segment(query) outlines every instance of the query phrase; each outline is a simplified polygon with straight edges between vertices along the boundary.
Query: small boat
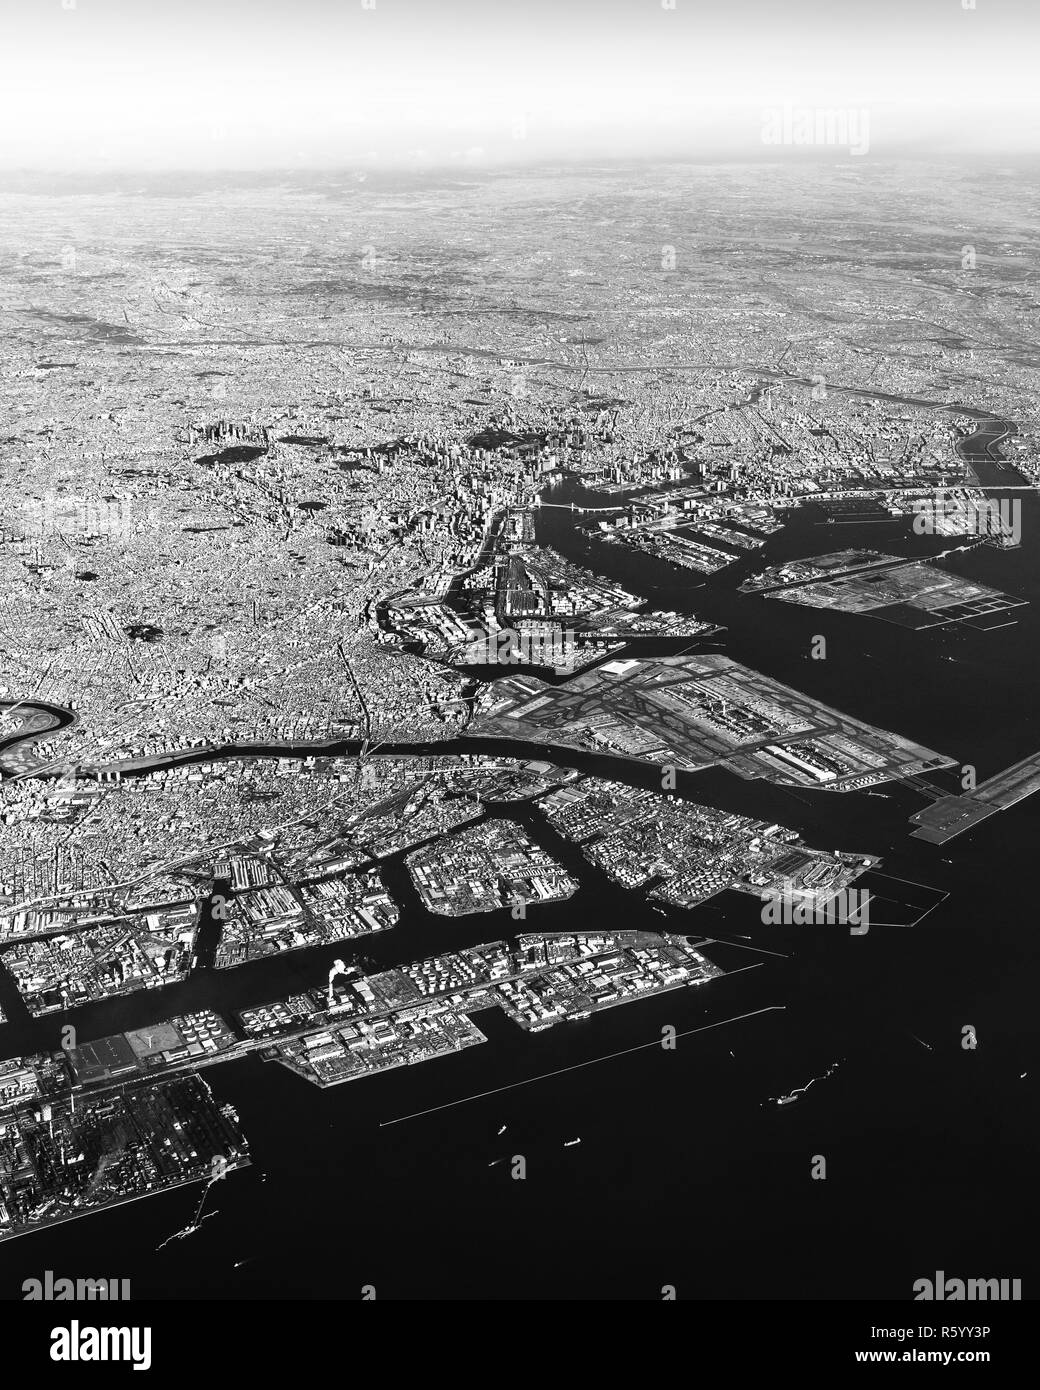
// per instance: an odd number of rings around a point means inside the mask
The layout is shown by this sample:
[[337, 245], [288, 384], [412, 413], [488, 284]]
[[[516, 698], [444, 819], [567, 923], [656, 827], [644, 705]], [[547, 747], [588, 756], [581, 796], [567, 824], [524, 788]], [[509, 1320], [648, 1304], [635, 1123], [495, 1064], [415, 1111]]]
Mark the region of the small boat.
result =
[[497, 1132], [498, 1136], [501, 1136], [505, 1131], [508, 1125], [503, 1124]]
[[792, 1103], [798, 1098], [796, 1094], [792, 1094], [777, 1099], [776, 1104], [780, 1106]]
[[571, 1147], [579, 1144], [582, 1142], [580, 1136], [571, 1140], [564, 1142], [564, 1147]]

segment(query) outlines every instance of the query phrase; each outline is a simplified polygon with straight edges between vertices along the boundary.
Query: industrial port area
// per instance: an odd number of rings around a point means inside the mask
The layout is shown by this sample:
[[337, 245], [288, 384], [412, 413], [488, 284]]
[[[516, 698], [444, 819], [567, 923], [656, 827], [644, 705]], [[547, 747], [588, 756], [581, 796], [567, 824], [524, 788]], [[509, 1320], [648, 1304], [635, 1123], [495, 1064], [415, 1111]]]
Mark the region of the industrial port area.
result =
[[212, 1180], [249, 1163], [249, 1147], [232, 1107], [218, 1105], [197, 1070], [256, 1054], [323, 1088], [449, 1055], [487, 1040], [469, 1015], [495, 1006], [522, 1029], [535, 1032], [632, 1001], [708, 981], [723, 974], [688, 937], [622, 931], [598, 934], [521, 935], [512, 946], [502, 941], [366, 977], [336, 962], [326, 989], [246, 1009], [232, 1025], [210, 1010], [56, 1052], [0, 1062], [0, 1241], [189, 1183]]

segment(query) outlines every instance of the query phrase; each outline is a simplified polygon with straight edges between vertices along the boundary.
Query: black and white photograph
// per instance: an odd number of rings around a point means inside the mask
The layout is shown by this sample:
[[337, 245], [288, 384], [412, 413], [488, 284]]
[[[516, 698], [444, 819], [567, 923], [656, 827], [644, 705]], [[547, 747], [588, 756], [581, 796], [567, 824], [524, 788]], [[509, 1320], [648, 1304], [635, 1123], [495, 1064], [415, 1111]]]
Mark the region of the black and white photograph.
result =
[[[706, 1305], [694, 1372], [913, 1363], [1014, 1365], [1023, 1304], [1040, 1295], [1040, 928], [1032, 879], [1040, 817], [1040, 7], [1019, 0], [2, 0], [0, 121], [0, 1298], [17, 1308], [28, 1372], [247, 1375], [369, 1325], [362, 1309], [330, 1324], [326, 1303], [694, 1303]], [[240, 1325], [230, 1302], [280, 1305]], [[420, 1323], [388, 1315], [418, 1348]]]

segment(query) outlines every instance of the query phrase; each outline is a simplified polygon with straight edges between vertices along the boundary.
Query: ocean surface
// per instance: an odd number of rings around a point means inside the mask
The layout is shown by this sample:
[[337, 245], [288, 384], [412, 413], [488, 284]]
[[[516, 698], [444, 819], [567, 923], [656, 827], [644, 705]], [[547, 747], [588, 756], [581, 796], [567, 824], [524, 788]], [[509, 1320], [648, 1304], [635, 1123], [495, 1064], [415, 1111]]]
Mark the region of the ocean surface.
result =
[[[255, 1057], [205, 1071], [217, 1099], [237, 1106], [254, 1164], [213, 1187], [199, 1231], [156, 1250], [193, 1216], [199, 1189], [185, 1189], [25, 1237], [0, 1247], [0, 1297], [20, 1298], [23, 1279], [44, 1276], [129, 1278], [134, 1299], [358, 1299], [371, 1286], [379, 1299], [656, 1299], [671, 1285], [679, 1298], [911, 1300], [914, 1280], [932, 1276], [1022, 1278], [1024, 1299], [1040, 1289], [1034, 1229], [1040, 1081], [1040, 944], [1033, 873], [1040, 801], [1030, 798], [943, 847], [910, 840], [907, 817], [926, 803], [907, 788], [884, 785], [881, 795], [792, 792], [715, 770], [679, 776], [679, 789], [710, 803], [791, 825], [813, 846], [878, 853], [894, 901], [944, 898], [917, 928], [875, 926], [858, 938], [839, 927], [764, 927], [756, 900], [730, 892], [691, 912], [657, 911], [614, 886], [529, 810], [510, 807], [582, 882], [571, 902], [531, 909], [525, 931], [641, 927], [726, 939], [708, 951], [731, 976], [529, 1036], [493, 1010], [475, 1016], [489, 1042], [464, 1053], [325, 1091]], [[973, 765], [980, 781], [1040, 747], [1035, 674], [1040, 642], [1040, 501], [1020, 492], [1023, 542], [1018, 550], [976, 549], [949, 568], [1031, 602], [991, 633], [956, 627], [916, 633], [862, 616], [836, 614], [735, 593], [746, 574], [783, 558], [855, 547], [926, 555], [957, 542], [914, 539], [907, 524], [826, 525], [807, 511], [762, 550], [710, 580], [587, 535], [576, 513], [539, 511], [538, 539], [668, 609], [695, 613], [727, 627], [709, 646], [842, 710]], [[30, 1022], [5, 982], [0, 999], [14, 1020], [0, 1030], [0, 1056], [58, 1047], [61, 1023], [74, 1022], [82, 1041], [206, 1004], [224, 1013], [323, 982], [331, 960], [356, 948], [379, 967], [513, 934], [507, 912], [450, 920], [425, 913], [397, 856], [386, 870], [403, 919], [392, 932], [222, 972], [202, 971], [180, 986]], [[653, 775], [614, 759], [574, 753], [571, 765], [652, 785]], [[551, 501], [617, 505], [570, 479], [552, 492]], [[967, 450], [988, 483], [1020, 480], [981, 455], [987, 429]], [[639, 643], [642, 653], [677, 651], [695, 644], [689, 639]], [[809, 659], [813, 635], [827, 635], [827, 660]], [[796, 1102], [779, 1108], [774, 1099], [813, 1082]], [[673, 1051], [659, 1045], [667, 1024], [680, 1034]], [[516, 1155], [525, 1157], [526, 1177], [511, 1177]], [[474, 738], [442, 748], [491, 748]], [[979, 1046], [961, 1047], [969, 1025]]]

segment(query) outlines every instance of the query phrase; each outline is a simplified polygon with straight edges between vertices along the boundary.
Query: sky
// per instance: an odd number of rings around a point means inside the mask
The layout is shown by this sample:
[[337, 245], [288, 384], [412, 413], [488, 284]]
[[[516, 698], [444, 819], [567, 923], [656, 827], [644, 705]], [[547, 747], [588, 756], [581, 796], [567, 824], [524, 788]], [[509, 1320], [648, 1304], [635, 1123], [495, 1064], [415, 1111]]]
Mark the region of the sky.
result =
[[848, 149], [865, 156], [958, 152], [993, 154], [1040, 151], [1040, 0], [0, 0], [0, 168], [78, 171], [129, 169], [201, 170], [482, 165], [608, 157], [781, 157], [809, 146], [828, 156]]

